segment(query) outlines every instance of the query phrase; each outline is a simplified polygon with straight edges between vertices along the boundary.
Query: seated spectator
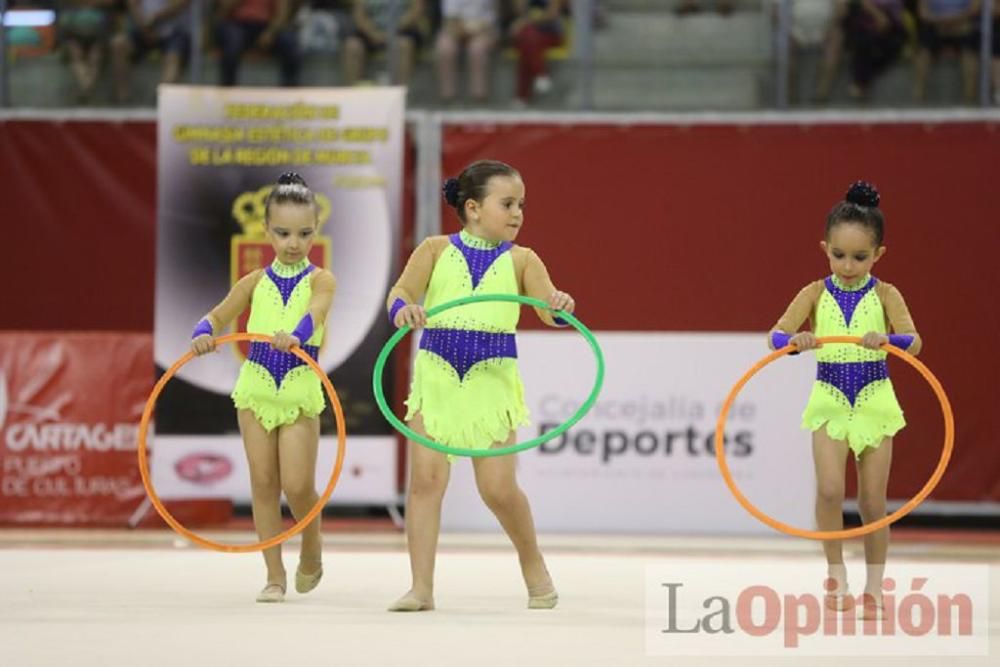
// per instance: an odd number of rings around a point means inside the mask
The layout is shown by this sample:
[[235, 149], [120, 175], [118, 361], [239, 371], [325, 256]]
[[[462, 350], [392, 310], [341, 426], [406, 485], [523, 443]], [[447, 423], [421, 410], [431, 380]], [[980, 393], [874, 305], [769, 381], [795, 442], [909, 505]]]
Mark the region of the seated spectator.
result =
[[[701, 11], [701, 5], [700, 0], [681, 0], [675, 10], [677, 14], [683, 16]], [[734, 6], [733, 0], [716, 0], [716, 8], [719, 13], [723, 15], [728, 15], [733, 12]]]
[[188, 28], [190, 21], [190, 0], [127, 0], [128, 18], [127, 27], [112, 38], [111, 48], [116, 98], [119, 103], [126, 103], [129, 97], [131, 65], [138, 62], [151, 50], [159, 51], [162, 57], [161, 83], [174, 83], [178, 81], [190, 50], [190, 36]]
[[895, 62], [901, 54], [906, 38], [903, 22], [903, 0], [837, 0], [824, 48], [824, 55], [815, 97], [817, 101], [823, 102], [829, 100], [842, 52], [846, 48], [851, 54], [849, 95], [858, 101], [866, 97], [875, 78]]
[[435, 46], [439, 91], [442, 102], [449, 104], [455, 100], [457, 93], [457, 68], [460, 49], [464, 46], [467, 58], [468, 80], [468, 92], [475, 103], [484, 103], [489, 97], [490, 56], [496, 46], [498, 38], [498, 23], [496, 0], [443, 0], [442, 8], [443, 24], [437, 38]]
[[62, 5], [59, 16], [60, 34], [67, 51], [70, 65], [77, 87], [77, 103], [86, 104], [91, 100], [100, 70], [104, 51], [110, 31], [111, 10], [115, 0], [69, 0]]
[[216, 40], [220, 53], [220, 86], [236, 86], [240, 60], [247, 50], [256, 49], [273, 54], [279, 61], [281, 86], [298, 86], [301, 63], [301, 58], [296, 33], [290, 28], [291, 0], [219, 0], [217, 7]]
[[964, 102], [971, 104], [975, 102], [977, 86], [977, 66], [980, 38], [977, 31], [978, 13], [975, 0], [921, 0], [919, 4], [919, 47], [915, 60], [914, 99], [922, 103], [926, 97], [926, 84], [932, 60], [947, 51], [957, 52], [961, 65]]
[[[798, 61], [801, 53], [806, 50], [817, 49], [823, 45], [828, 34], [833, 14], [833, 3], [829, 0], [792, 0], [791, 9], [791, 21], [789, 38], [788, 87], [790, 101], [797, 101], [798, 95], [799, 65]], [[772, 24], [777, 31], [779, 5], [783, 0], [770, 0]]]
[[549, 76], [545, 55], [546, 50], [560, 46], [564, 43], [563, 11], [566, 6], [565, 0], [514, 0], [513, 19], [508, 30], [518, 54], [518, 70], [515, 106], [524, 106], [531, 101], [534, 93], [546, 93], [552, 88], [552, 82]]
[[[393, 0], [354, 0], [353, 15], [355, 26], [354, 32], [346, 39], [343, 51], [343, 67], [345, 84], [354, 85], [364, 78], [367, 61], [372, 56], [387, 49], [392, 17]], [[404, 85], [408, 84], [415, 68], [417, 56], [426, 34], [426, 21], [424, 0], [399, 0], [405, 9], [399, 18], [395, 37], [398, 45], [393, 82]]]

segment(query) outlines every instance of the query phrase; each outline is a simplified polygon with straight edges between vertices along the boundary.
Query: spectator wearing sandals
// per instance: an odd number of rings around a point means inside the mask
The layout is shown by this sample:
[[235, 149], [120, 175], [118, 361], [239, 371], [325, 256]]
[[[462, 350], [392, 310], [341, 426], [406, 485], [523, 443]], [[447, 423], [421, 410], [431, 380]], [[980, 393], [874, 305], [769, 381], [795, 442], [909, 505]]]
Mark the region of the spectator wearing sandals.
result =
[[919, 4], [919, 47], [915, 59], [914, 82], [914, 97], [917, 102], [925, 101], [927, 79], [932, 61], [946, 51], [957, 52], [960, 60], [964, 102], [971, 104], [976, 100], [979, 36], [976, 30], [978, 16], [977, 3], [973, 0], [921, 0]]
[[514, 19], [509, 30], [518, 54], [518, 70], [516, 96], [516, 106], [524, 106], [531, 100], [534, 93], [545, 93], [551, 89], [552, 83], [548, 73], [545, 55], [546, 50], [562, 45], [564, 41], [562, 15], [566, 5], [565, 0], [514, 0]]
[[[387, 49], [392, 20], [391, 13], [396, 0], [353, 0], [354, 31], [345, 42], [343, 52], [343, 76], [346, 84], [353, 85], [363, 79], [368, 58]], [[398, 46], [395, 67], [394, 83], [408, 84], [415, 68], [417, 55], [425, 37], [426, 23], [424, 0], [397, 0], [404, 10], [397, 23], [396, 37]]]
[[279, 62], [281, 86], [298, 86], [301, 63], [301, 57], [296, 33], [288, 28], [291, 15], [291, 0], [219, 0], [217, 7], [216, 41], [220, 51], [220, 83], [223, 87], [236, 85], [240, 60], [246, 51], [253, 48], [273, 54]]
[[174, 83], [178, 81], [190, 48], [190, 36], [188, 28], [190, 20], [190, 0], [127, 0], [128, 18], [127, 27], [112, 38], [111, 50], [117, 102], [122, 103], [128, 102], [130, 85], [131, 65], [140, 60], [152, 50], [160, 51], [162, 59], [161, 83]]
[[498, 42], [497, 0], [442, 0], [443, 25], [436, 39], [435, 51], [440, 99], [445, 104], [453, 103], [457, 95], [457, 72], [460, 50], [464, 46], [467, 58], [468, 80], [468, 92], [474, 103], [485, 103], [489, 96], [490, 57]]
[[60, 5], [59, 23], [62, 41], [67, 51], [69, 62], [77, 87], [77, 103], [86, 104], [91, 100], [100, 70], [104, 52], [110, 32], [111, 9], [115, 0], [68, 0]]
[[842, 52], [846, 48], [851, 53], [849, 94], [853, 99], [860, 100], [866, 97], [875, 78], [893, 64], [900, 57], [906, 38], [903, 17], [904, 6], [902, 0], [837, 0], [824, 47], [824, 54], [815, 99], [821, 102], [829, 100]]

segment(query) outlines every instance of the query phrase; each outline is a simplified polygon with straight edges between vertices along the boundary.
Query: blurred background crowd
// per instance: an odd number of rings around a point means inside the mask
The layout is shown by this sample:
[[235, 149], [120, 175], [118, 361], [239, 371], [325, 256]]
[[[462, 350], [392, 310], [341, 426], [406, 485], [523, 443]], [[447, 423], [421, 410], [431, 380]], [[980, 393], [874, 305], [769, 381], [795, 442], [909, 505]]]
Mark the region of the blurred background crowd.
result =
[[4, 106], [40, 108], [82, 105], [141, 107], [155, 106], [157, 82], [177, 82], [210, 85], [325, 86], [405, 84], [410, 107], [573, 110], [748, 110], [781, 107], [994, 105], [1000, 103], [1000, 3], [983, 0], [0, 0], [4, 13], [2, 82]]

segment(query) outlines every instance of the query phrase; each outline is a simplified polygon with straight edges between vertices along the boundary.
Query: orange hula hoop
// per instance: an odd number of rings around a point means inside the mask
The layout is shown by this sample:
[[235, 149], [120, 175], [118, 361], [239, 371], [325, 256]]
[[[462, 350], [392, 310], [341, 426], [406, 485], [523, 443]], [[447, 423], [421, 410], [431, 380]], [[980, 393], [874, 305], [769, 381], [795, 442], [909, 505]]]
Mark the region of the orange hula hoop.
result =
[[[186, 528], [175, 519], [164, 506], [153, 487], [148, 467], [147, 446], [147, 432], [155, 404], [164, 387], [180, 368], [194, 358], [193, 352], [188, 352], [175, 362], [157, 382], [145, 405], [139, 426], [138, 441], [138, 461], [143, 485], [155, 509], [171, 528], [184, 537], [200, 546], [218, 551], [232, 553], [243, 553], [259, 551], [278, 545], [301, 532], [314, 519], [319, 515], [332, 494], [342, 470], [346, 447], [345, 421], [340, 401], [330, 380], [314, 360], [298, 346], [290, 351], [306, 363], [320, 378], [334, 411], [337, 428], [337, 456], [329, 483], [317, 502], [303, 518], [289, 529], [267, 540], [245, 545], [230, 545], [203, 538]], [[261, 334], [235, 333], [215, 338], [216, 345], [230, 342], [243, 341], [271, 342], [272, 337]]]
[[[792, 344], [774, 351], [759, 361], [737, 382], [728, 395], [718, 418], [715, 436], [715, 449], [718, 466], [727, 486], [736, 499], [748, 512], [767, 525], [788, 535], [819, 540], [847, 539], [866, 535], [896, 522], [917, 507], [935, 488], [945, 472], [953, 449], [954, 439], [954, 417], [949, 400], [941, 384], [931, 371], [918, 359], [895, 346], [884, 344], [880, 348], [912, 365], [929, 384], [939, 401], [944, 419], [945, 435], [943, 449], [937, 466], [930, 478], [921, 490], [897, 511], [872, 523], [854, 528], [832, 531], [804, 530], [781, 522], [769, 516], [752, 504], [742, 493], [733, 480], [726, 460], [724, 448], [724, 432], [728, 413], [739, 392], [756, 373], [775, 360], [796, 350]], [[860, 343], [862, 338], [854, 336], [829, 336], [816, 339], [821, 343]]]

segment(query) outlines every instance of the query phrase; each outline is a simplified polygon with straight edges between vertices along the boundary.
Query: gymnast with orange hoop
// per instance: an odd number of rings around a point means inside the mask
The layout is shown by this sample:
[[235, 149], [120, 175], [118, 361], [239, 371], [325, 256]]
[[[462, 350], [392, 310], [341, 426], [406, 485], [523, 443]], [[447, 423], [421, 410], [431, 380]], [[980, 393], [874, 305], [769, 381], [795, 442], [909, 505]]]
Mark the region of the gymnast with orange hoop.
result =
[[[315, 472], [319, 437], [319, 416], [325, 406], [320, 377], [289, 350], [298, 346], [315, 360], [324, 337], [324, 324], [333, 300], [336, 284], [334, 275], [309, 263], [308, 255], [318, 232], [317, 198], [298, 174], [284, 173], [265, 201], [265, 226], [277, 258], [269, 267], [249, 273], [235, 284], [228, 296], [199, 323], [192, 336], [191, 351], [198, 356], [215, 350], [215, 336], [249, 306], [251, 310], [246, 331], [273, 336], [270, 343], [253, 342], [232, 393], [250, 470], [253, 517], [261, 541], [280, 535], [282, 527], [280, 497], [283, 490], [294, 517], [300, 521], [316, 504]], [[320, 518], [316, 518], [303, 529], [299, 564], [295, 575], [296, 590], [303, 594], [315, 588], [322, 576]], [[263, 550], [267, 573], [266, 585], [257, 596], [257, 602], [283, 602], [286, 593], [286, 576], [279, 544]]]
[[[894, 437], [906, 424], [888, 375], [886, 353], [880, 346], [889, 344], [916, 356], [922, 343], [899, 289], [870, 275], [871, 268], [884, 254], [884, 219], [877, 190], [868, 183], [858, 182], [850, 187], [844, 200], [836, 204], [827, 217], [825, 237], [820, 245], [829, 262], [832, 275], [803, 287], [773, 328], [769, 340], [772, 350], [791, 345], [801, 351], [815, 348], [819, 369], [801, 424], [813, 433], [813, 454], [817, 483], [815, 513], [819, 530], [842, 530], [847, 453], [855, 453], [859, 477], [858, 507], [865, 525], [885, 518], [887, 489]], [[864, 536], [867, 578], [860, 615], [866, 619], [877, 618], [881, 609], [882, 583], [890, 532], [887, 526]], [[841, 540], [824, 540], [823, 545], [828, 566], [828, 592], [825, 603], [834, 610], [848, 610], [855, 605], [849, 593]], [[861, 337], [860, 345], [838, 343], [822, 344], [816, 338], [843, 335]], [[812, 320], [812, 331], [797, 332], [806, 319]]]

